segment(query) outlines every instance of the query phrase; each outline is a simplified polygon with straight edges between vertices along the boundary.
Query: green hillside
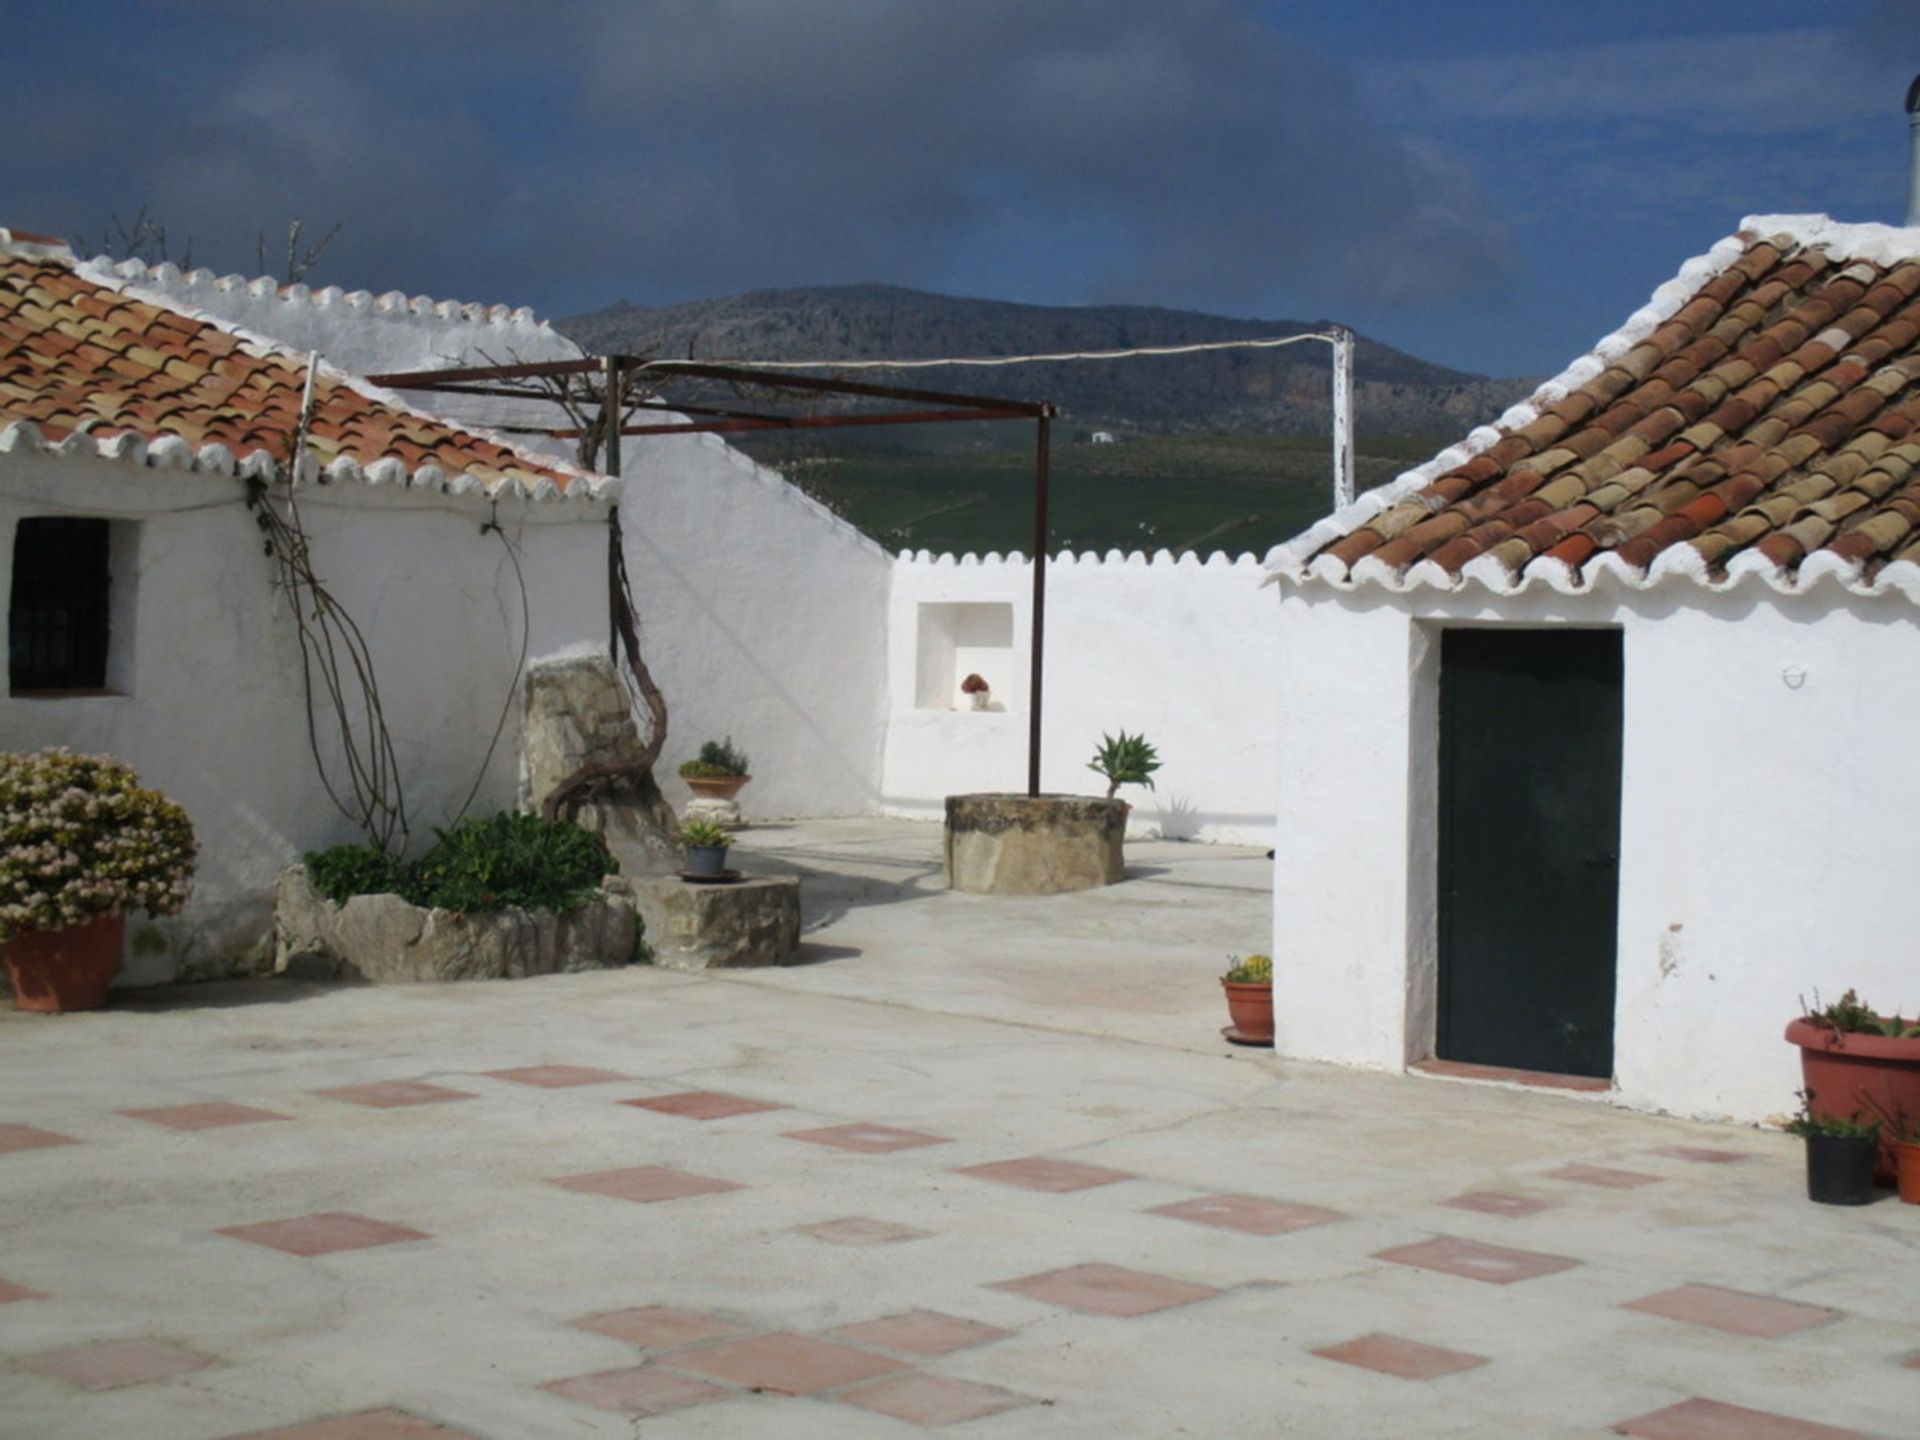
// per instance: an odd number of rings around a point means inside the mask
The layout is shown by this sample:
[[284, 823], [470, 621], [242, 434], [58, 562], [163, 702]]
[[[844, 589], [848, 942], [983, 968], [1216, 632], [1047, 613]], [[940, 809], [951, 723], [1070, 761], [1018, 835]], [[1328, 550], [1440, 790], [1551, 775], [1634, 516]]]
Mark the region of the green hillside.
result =
[[[1054, 551], [1158, 550], [1261, 554], [1326, 515], [1331, 505], [1331, 459], [1326, 438], [1281, 435], [1129, 436], [1114, 444], [1092, 444], [1057, 435], [1052, 457], [1050, 532]], [[915, 448], [762, 440], [744, 447], [891, 550], [971, 552], [1030, 550], [1033, 524], [1032, 427], [1000, 426], [993, 447], [955, 453], [934, 440]], [[1381, 483], [1438, 451], [1450, 438], [1393, 437], [1364, 443], [1357, 464], [1360, 489]]]

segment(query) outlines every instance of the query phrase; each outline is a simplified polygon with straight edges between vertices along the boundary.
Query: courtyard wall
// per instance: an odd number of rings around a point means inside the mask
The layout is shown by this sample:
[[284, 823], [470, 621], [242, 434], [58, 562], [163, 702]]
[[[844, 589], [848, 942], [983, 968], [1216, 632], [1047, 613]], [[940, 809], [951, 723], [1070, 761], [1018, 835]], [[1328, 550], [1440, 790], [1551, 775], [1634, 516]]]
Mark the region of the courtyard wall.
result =
[[[1120, 793], [1134, 804], [1130, 834], [1270, 845], [1278, 762], [1272, 740], [1281, 679], [1273, 592], [1260, 588], [1265, 571], [1252, 555], [1124, 554], [1056, 556], [1047, 567], [1041, 782], [1047, 792], [1104, 793], [1104, 781], [1086, 767], [1104, 733], [1144, 732], [1163, 761], [1153, 790], [1129, 785]], [[888, 815], [939, 817], [947, 794], [1027, 788], [1032, 567], [1024, 555], [934, 556], [922, 550], [894, 560], [887, 638], [889, 702], [883, 808]], [[992, 709], [976, 712], [958, 687], [968, 673], [980, 673], [991, 685]]]

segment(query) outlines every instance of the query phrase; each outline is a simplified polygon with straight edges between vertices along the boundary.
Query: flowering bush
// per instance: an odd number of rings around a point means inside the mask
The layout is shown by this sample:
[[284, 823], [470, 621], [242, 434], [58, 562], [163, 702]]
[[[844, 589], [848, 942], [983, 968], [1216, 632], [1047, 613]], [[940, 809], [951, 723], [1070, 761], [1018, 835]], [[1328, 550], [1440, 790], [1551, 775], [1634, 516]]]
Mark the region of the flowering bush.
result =
[[156, 916], [177, 912], [186, 900], [198, 847], [186, 811], [156, 791], [141, 788], [132, 768], [110, 758], [78, 755], [61, 748], [29, 753], [0, 752], [0, 941], [28, 931], [65, 929], [101, 915], [141, 908]]
[[963, 680], [960, 687], [963, 693], [970, 695], [990, 692], [989, 682], [982, 676], [977, 673], [970, 673]]

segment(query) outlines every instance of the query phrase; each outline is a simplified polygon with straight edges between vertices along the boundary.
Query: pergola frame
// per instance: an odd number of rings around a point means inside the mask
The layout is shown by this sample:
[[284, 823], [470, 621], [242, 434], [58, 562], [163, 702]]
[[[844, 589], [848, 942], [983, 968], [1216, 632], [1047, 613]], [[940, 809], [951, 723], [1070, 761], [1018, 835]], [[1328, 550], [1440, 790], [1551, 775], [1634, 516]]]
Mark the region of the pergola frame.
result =
[[[367, 379], [390, 389], [560, 403], [555, 388], [576, 377], [598, 377], [602, 416], [618, 416], [618, 436], [818, 429], [911, 424], [1033, 420], [1037, 427], [1030, 633], [1028, 796], [1040, 794], [1045, 594], [1048, 548], [1048, 504], [1051, 420], [1059, 413], [1051, 403], [997, 399], [949, 392], [812, 377], [785, 371], [706, 362], [665, 360], [615, 354], [569, 360], [385, 373]], [[679, 403], [657, 395], [637, 400], [626, 398], [628, 380], [639, 377], [666, 382], [677, 379], [769, 391], [776, 397], [847, 397], [921, 408], [824, 415], [782, 413], [728, 403]], [[496, 426], [507, 433], [577, 440], [589, 433], [579, 427]], [[646, 424], [624, 423], [635, 410], [703, 417]], [[603, 469], [610, 476], [621, 474], [620, 445], [609, 435]]]

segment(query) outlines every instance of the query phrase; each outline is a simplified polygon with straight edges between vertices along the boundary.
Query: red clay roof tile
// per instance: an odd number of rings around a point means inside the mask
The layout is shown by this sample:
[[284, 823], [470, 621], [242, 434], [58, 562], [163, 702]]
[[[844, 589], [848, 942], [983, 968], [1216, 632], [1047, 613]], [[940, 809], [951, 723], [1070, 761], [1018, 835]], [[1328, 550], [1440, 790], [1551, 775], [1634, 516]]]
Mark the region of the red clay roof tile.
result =
[[[16, 421], [32, 422], [46, 441], [56, 443], [88, 420], [94, 439], [132, 430], [150, 442], [173, 435], [195, 448], [219, 442], [240, 455], [262, 449], [283, 468], [307, 378], [304, 358], [269, 348], [215, 325], [126, 294], [80, 274], [65, 257], [20, 252], [0, 242], [0, 432]], [[317, 378], [310, 433], [313, 453], [329, 464], [342, 458], [363, 469], [391, 456], [412, 472], [431, 465], [450, 483], [467, 476], [490, 494], [507, 485], [529, 494], [590, 493], [594, 479], [567, 465], [518, 451], [453, 423], [416, 414], [324, 368]]]

